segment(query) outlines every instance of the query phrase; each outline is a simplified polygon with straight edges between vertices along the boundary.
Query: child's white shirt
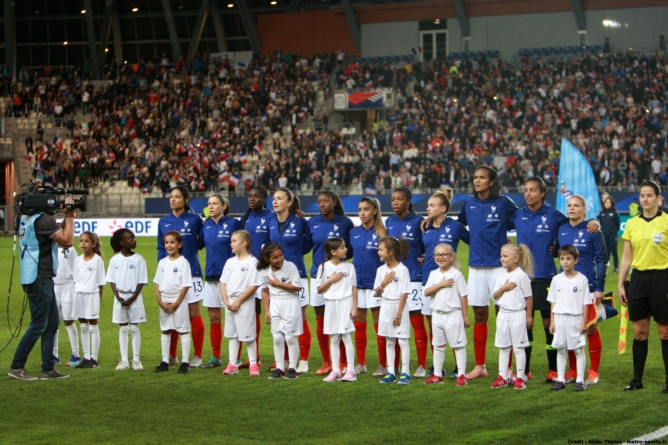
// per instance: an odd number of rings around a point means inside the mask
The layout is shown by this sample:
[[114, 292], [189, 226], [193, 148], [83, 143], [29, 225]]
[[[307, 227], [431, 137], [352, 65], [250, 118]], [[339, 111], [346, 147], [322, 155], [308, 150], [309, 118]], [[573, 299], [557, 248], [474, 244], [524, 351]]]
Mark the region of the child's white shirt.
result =
[[283, 283], [290, 283], [297, 287], [302, 288], [301, 279], [297, 267], [291, 261], [284, 260], [283, 266], [278, 271], [273, 271], [271, 266], [259, 271], [262, 289], [268, 288], [269, 290], [270, 298], [282, 299], [295, 298], [299, 298], [298, 291], [290, 291], [269, 285], [267, 278], [271, 275]]
[[64, 284], [73, 282], [73, 278], [74, 262], [78, 255], [78, 254], [74, 247], [66, 248], [58, 247], [58, 266], [56, 275], [53, 279], [55, 284]]
[[166, 296], [171, 297], [178, 297], [183, 287], [192, 287], [192, 279], [190, 265], [186, 258], [182, 256], [173, 261], [168, 256], [159, 261], [154, 279], [154, 283], [158, 284], [160, 292]]
[[318, 268], [315, 282], [316, 288], [321, 286], [325, 282], [335, 273], [342, 272], [343, 276], [341, 280], [332, 284], [323, 294], [324, 300], [340, 300], [352, 296], [352, 287], [356, 286], [357, 280], [354, 266], [350, 263], [343, 261], [336, 265], [329, 261], [327, 261]]
[[549, 290], [547, 299], [550, 303], [554, 303], [553, 313], [557, 314], [578, 315], [583, 315], [583, 306], [593, 304], [592, 296], [589, 290], [589, 284], [586, 276], [579, 272], [572, 278], [568, 278], [563, 272], [553, 277]]
[[75, 285], [74, 292], [91, 293], [99, 292], [99, 286], [103, 286], [106, 282], [104, 267], [104, 263], [102, 259], [99, 255], [95, 254], [90, 261], [85, 261], [83, 253], [75, 259], [73, 266], [73, 278]]
[[119, 252], [111, 258], [107, 271], [106, 280], [109, 283], [114, 283], [118, 292], [133, 293], [139, 284], [148, 284], [147, 266], [146, 262], [142, 256], [136, 253], [128, 257], [126, 257]]
[[465, 279], [462, 273], [454, 267], [450, 267], [450, 269], [444, 273], [439, 269], [436, 269], [431, 272], [425, 285], [425, 289], [433, 286], [439, 283], [444, 279], [451, 279], [455, 282], [452, 287], [439, 289], [431, 298], [431, 309], [443, 312], [450, 312], [454, 310], [461, 309], [461, 297], [468, 296], [468, 287]]
[[400, 300], [402, 294], [408, 294], [412, 292], [410, 280], [410, 274], [407, 267], [401, 263], [398, 263], [398, 265], [391, 269], [385, 264], [381, 265], [377, 270], [376, 276], [374, 284], [374, 289], [377, 289], [381, 284], [388, 273], [395, 272], [395, 278], [385, 288], [381, 298], [388, 300]]
[[237, 298], [251, 286], [260, 286], [262, 281], [256, 267], [258, 262], [256, 258], [252, 256], [240, 261], [236, 256], [227, 260], [223, 269], [220, 282], [226, 284], [226, 291], [228, 298], [233, 300]]
[[499, 290], [507, 281], [518, 284], [514, 289], [506, 292], [496, 301], [501, 310], [512, 311], [517, 311], [526, 309], [526, 298], [532, 296], [531, 281], [528, 275], [519, 267], [509, 273], [504, 269], [497, 277], [494, 287], [493, 292]]

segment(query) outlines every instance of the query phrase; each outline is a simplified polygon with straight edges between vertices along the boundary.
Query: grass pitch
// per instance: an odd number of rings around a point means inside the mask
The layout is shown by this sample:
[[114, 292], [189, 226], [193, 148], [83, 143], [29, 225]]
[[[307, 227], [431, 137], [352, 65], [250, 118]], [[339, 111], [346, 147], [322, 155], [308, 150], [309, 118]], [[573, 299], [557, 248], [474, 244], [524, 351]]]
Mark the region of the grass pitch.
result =
[[[309, 373], [294, 381], [269, 381], [267, 369], [274, 355], [268, 325], [262, 326], [261, 339], [262, 373], [260, 379], [249, 379], [247, 369], [234, 376], [222, 376], [220, 368], [208, 370], [197, 369], [185, 376], [176, 373], [154, 374], [153, 369], [160, 361], [160, 332], [153, 284], [143, 291], [148, 321], [141, 326], [143, 372], [114, 370], [119, 355], [117, 326], [111, 323], [112, 295], [108, 286], [105, 290], [100, 323], [101, 334], [100, 369], [76, 370], [60, 365], [59, 369], [73, 376], [68, 380], [24, 382], [0, 377], [0, 443], [56, 443], [62, 441], [145, 444], [164, 443], [370, 443], [446, 443], [469, 444], [492, 443], [560, 444], [582, 440], [628, 440], [666, 426], [663, 366], [656, 330], [650, 336], [650, 354], [646, 369], [645, 390], [629, 394], [622, 391], [632, 376], [631, 332], [627, 355], [617, 355], [619, 319], [602, 322], [603, 353], [600, 384], [583, 393], [574, 393], [569, 389], [555, 393], [544, 382], [547, 365], [542, 328], [535, 329], [532, 378], [525, 391], [489, 389], [498, 364], [498, 350], [493, 346], [495, 317], [490, 315], [487, 367], [491, 378], [471, 381], [465, 388], [456, 388], [449, 378], [444, 385], [424, 386], [421, 378], [406, 386], [378, 384], [379, 379], [368, 374], [360, 376], [358, 382], [325, 384], [313, 373], [322, 363], [317, 344], [313, 309], [307, 310], [313, 334]], [[0, 349], [9, 341], [9, 326], [16, 327], [24, 294], [19, 285], [17, 261], [9, 305], [4, 297], [0, 304]], [[9, 287], [12, 238], [0, 238], [0, 293]], [[147, 260], [150, 282], [155, 272], [157, 256], [155, 239], [139, 237], [137, 251]], [[372, 373], [377, 365], [377, 352], [373, 328], [370, 324], [367, 366]], [[9, 368], [18, 339], [0, 354], [0, 370]], [[60, 356], [65, 363], [70, 355], [66, 330], [60, 330]], [[27, 371], [39, 376], [39, 344], [28, 361]], [[472, 332], [469, 328], [468, 368], [474, 365]], [[210, 356], [206, 308], [202, 311], [207, 328], [203, 360]], [[609, 274], [607, 290], [616, 290], [617, 274]], [[103, 240], [106, 264], [112, 255], [108, 238]], [[450, 351], [446, 352], [446, 369], [452, 369], [454, 357]], [[469, 249], [462, 244], [459, 255], [465, 265]], [[414, 342], [411, 338], [413, 373], [416, 367]], [[222, 356], [227, 358], [227, 344], [224, 338]], [[28, 310], [21, 335], [30, 321]]]

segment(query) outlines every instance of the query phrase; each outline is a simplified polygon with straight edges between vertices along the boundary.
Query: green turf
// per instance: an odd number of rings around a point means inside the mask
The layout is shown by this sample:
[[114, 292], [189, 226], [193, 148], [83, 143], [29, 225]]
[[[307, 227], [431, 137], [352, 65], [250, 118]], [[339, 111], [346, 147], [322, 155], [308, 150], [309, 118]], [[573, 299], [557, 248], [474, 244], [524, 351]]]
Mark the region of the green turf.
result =
[[[356, 383], [325, 384], [313, 373], [321, 364], [312, 309], [307, 309], [313, 334], [309, 373], [294, 381], [268, 381], [266, 368], [272, 357], [271, 336], [267, 325], [263, 325], [261, 336], [262, 378], [250, 379], [246, 370], [235, 376], [222, 376], [219, 370], [195, 370], [187, 376], [151, 372], [160, 360], [160, 340], [157, 305], [152, 284], [144, 293], [148, 322], [141, 326], [143, 372], [113, 370], [119, 357], [117, 328], [111, 321], [112, 295], [105, 289], [101, 323], [100, 369], [75, 371], [62, 365], [58, 368], [73, 375], [69, 380], [25, 382], [0, 377], [0, 443], [33, 443], [78, 442], [150, 444], [157, 443], [417, 443], [546, 443], [563, 444], [570, 440], [627, 440], [666, 426], [664, 409], [668, 395], [660, 393], [664, 382], [660, 348], [654, 329], [651, 336], [644, 391], [625, 393], [621, 391], [632, 375], [631, 347], [626, 355], [617, 355], [618, 318], [602, 324], [603, 350], [600, 384], [579, 395], [569, 390], [553, 393], [543, 381], [546, 367], [543, 330], [536, 329], [532, 367], [534, 378], [525, 391], [490, 390], [491, 378], [469, 382], [466, 388], [455, 388], [453, 379], [439, 386], [424, 386], [419, 378], [409, 386], [379, 385], [376, 377], [361, 375]], [[0, 243], [0, 292], [7, 290], [11, 260], [11, 238], [1, 238]], [[156, 267], [155, 240], [139, 237], [137, 251], [146, 258], [151, 281]], [[22, 297], [16, 268], [10, 303], [10, 326], [16, 326]], [[492, 376], [497, 369], [498, 351], [493, 347], [494, 315], [490, 317], [488, 368]], [[372, 372], [378, 364], [373, 326], [369, 326], [368, 368]], [[0, 348], [9, 339], [4, 300], [0, 302]], [[0, 369], [8, 369], [18, 341], [14, 340], [0, 356]], [[60, 355], [64, 362], [70, 356], [67, 335], [63, 328], [60, 337]], [[27, 369], [34, 374], [40, 374], [38, 348], [32, 353]], [[474, 364], [472, 333], [469, 328], [468, 369]], [[210, 356], [207, 318], [204, 314], [207, 330], [204, 361]], [[617, 277], [610, 274], [607, 289], [615, 289]], [[452, 368], [453, 354], [446, 352], [446, 369]], [[460, 258], [466, 264], [467, 246], [461, 245]], [[107, 263], [111, 254], [107, 239], [103, 239]], [[416, 366], [413, 340], [412, 372]], [[223, 358], [227, 357], [227, 344], [223, 341]]]

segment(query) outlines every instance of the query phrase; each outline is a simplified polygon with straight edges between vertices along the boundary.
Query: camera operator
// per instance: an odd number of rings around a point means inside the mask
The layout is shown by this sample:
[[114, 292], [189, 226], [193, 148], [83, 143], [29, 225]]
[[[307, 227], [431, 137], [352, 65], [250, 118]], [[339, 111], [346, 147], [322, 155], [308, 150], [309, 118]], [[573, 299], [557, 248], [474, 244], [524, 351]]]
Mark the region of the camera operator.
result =
[[[53, 278], [57, 269], [58, 255], [58, 244], [68, 247], [72, 246], [74, 235], [74, 210], [69, 210], [62, 206], [65, 217], [59, 226], [51, 215], [44, 213], [38, 213], [28, 216], [22, 216], [20, 226], [21, 283], [28, 297], [31, 315], [31, 322], [18, 346], [8, 374], [12, 378], [29, 381], [38, 379], [24, 369], [29, 355], [37, 341], [41, 337], [42, 361], [41, 380], [70, 377], [54, 369], [53, 358], [54, 337], [59, 324], [59, 315], [56, 303]], [[65, 204], [74, 204], [73, 198], [66, 198]]]

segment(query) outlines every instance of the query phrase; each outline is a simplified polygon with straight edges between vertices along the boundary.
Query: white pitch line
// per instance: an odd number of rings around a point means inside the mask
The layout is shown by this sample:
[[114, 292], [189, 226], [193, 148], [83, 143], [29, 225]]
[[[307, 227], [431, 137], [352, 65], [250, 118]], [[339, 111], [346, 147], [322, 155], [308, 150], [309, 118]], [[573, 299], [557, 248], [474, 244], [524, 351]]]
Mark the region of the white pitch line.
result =
[[653, 432], [639, 437], [631, 440], [624, 445], [628, 444], [641, 443], [658, 439], [668, 436], [668, 426], [667, 426]]

